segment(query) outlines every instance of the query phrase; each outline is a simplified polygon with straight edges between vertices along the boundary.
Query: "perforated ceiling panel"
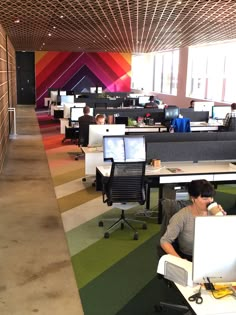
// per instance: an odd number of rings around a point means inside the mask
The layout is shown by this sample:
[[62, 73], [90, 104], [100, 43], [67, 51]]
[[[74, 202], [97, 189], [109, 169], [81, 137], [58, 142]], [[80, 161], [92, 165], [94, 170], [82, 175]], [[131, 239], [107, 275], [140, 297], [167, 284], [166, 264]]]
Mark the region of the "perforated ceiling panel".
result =
[[236, 38], [236, 0], [218, 0], [132, 0], [13, 0], [0, 1], [0, 22], [5, 29], [16, 50], [36, 51], [40, 50], [53, 51], [85, 51], [89, 52], [110, 51], [140, 53], [181, 47]]

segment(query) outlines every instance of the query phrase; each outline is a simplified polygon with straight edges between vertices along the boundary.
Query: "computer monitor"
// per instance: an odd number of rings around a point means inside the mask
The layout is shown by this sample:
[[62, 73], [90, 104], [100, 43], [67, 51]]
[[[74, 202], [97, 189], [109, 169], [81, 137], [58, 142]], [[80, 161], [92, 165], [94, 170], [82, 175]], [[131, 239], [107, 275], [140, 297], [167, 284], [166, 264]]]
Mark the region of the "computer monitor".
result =
[[94, 124], [96, 125], [90, 125], [89, 128], [89, 146], [102, 146], [103, 144], [103, 136], [110, 135], [124, 135], [125, 133], [125, 125], [108, 124], [102, 125], [98, 125]]
[[78, 122], [79, 117], [83, 116], [84, 115], [83, 110], [84, 106], [82, 107], [76, 107], [72, 106], [74, 107], [70, 107], [70, 116], [71, 122]]
[[126, 136], [124, 137], [125, 151], [125, 161], [129, 162], [136, 161], [146, 161], [146, 150], [145, 137], [141, 135], [134, 135], [132, 136]]
[[147, 103], [149, 102], [149, 97], [151, 96], [139, 96], [138, 101], [139, 105], [143, 105], [143, 106]]
[[102, 93], [102, 87], [90, 87], [90, 93]]
[[130, 118], [126, 117], [118, 116], [119, 117], [115, 117], [115, 123], [118, 124], [126, 124], [124, 125], [128, 126], [128, 119]]
[[126, 135], [122, 136], [103, 136], [103, 153], [104, 161], [126, 162], [141, 161], [146, 161], [146, 152], [145, 137], [141, 135]]
[[61, 104], [66, 103], [74, 103], [74, 95], [62, 95], [60, 96], [61, 102]]
[[170, 105], [164, 108], [164, 120], [166, 121], [170, 121], [175, 118], [178, 118], [179, 116], [179, 108], [176, 106], [172, 106]]
[[51, 102], [57, 103], [58, 91], [59, 90], [51, 90], [50, 93]]
[[236, 282], [236, 251], [234, 250], [235, 242], [235, 237], [236, 215], [227, 215], [225, 216], [211, 216], [197, 217], [195, 218], [194, 237], [193, 264], [193, 283], [200, 283], [207, 282], [208, 277], [212, 283], [217, 282]]
[[209, 117], [212, 117], [212, 107], [214, 106], [214, 102], [202, 102], [194, 101], [194, 111], [208, 111], [209, 113]]
[[65, 90], [59, 90], [59, 95], [62, 96], [66, 96], [67, 95], [67, 91]]
[[[78, 107], [82, 108], [87, 105], [86, 104], [86, 103], [62, 103], [64, 111], [64, 118], [70, 118], [71, 108], [74, 107]], [[91, 112], [92, 109], [90, 109], [91, 116], [92, 115], [94, 115]]]
[[231, 112], [231, 106], [225, 105], [217, 105], [212, 107], [212, 118], [218, 120], [224, 120], [227, 114]]

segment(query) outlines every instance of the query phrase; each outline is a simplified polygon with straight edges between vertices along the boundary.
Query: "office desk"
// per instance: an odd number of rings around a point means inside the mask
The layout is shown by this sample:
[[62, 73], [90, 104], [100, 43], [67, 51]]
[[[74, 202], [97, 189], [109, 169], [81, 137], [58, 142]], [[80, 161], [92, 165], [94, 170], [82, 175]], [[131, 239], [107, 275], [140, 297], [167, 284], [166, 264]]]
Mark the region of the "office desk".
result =
[[213, 124], [205, 122], [190, 122], [191, 131], [194, 132], [199, 132], [197, 131], [203, 132], [203, 131], [207, 132], [212, 131], [218, 131], [220, 126], [223, 126], [220, 124], [215, 123]]
[[[162, 162], [162, 168], [158, 169], [148, 165], [146, 168], [146, 179], [152, 183], [152, 187], [159, 187], [159, 204], [158, 223], [161, 223], [162, 219], [162, 210], [160, 201], [163, 197], [163, 186], [166, 184], [187, 184], [193, 180], [200, 179], [205, 179], [215, 184], [222, 183], [236, 183], [236, 169], [229, 166], [229, 162], [225, 161], [221, 162], [215, 161], [205, 161], [196, 163], [190, 162]], [[97, 166], [96, 171], [96, 184], [97, 190], [101, 190], [102, 182], [107, 180], [110, 174], [110, 165], [101, 166]], [[147, 200], [149, 200], [149, 196], [147, 196]]]
[[[164, 132], [168, 131], [168, 128], [165, 126], [161, 124], [156, 124], [152, 126], [147, 125], [145, 126], [139, 127], [133, 126], [135, 127], [128, 126], [125, 128], [125, 132], [129, 134], [136, 133], [147, 133]], [[220, 124], [215, 124], [217, 123], [212, 124], [205, 122], [190, 122], [191, 132], [201, 132], [218, 131], [220, 126], [223, 126]]]
[[227, 296], [223, 298], [219, 299], [215, 299], [212, 295], [210, 291], [205, 290], [205, 288], [202, 288], [201, 294], [203, 299], [203, 303], [201, 304], [197, 304], [193, 302], [188, 301], [188, 298], [195, 293], [196, 293], [199, 288], [199, 285], [192, 287], [187, 286], [185, 287], [179, 284], [174, 283], [176, 286], [181, 293], [182, 295], [185, 299], [187, 304], [188, 304], [195, 314], [200, 315], [225, 315], [229, 314], [234, 315], [236, 314], [236, 298], [233, 296]]
[[103, 161], [103, 151], [102, 147], [83, 147], [81, 148], [85, 155], [85, 175], [89, 175], [88, 176], [92, 175], [96, 175], [96, 169], [97, 165], [103, 165], [110, 166], [111, 164], [111, 163]]
[[141, 127], [135, 126], [128, 126], [125, 128], [125, 132], [128, 133], [147, 133], [160, 132], [167, 131], [167, 127], [161, 124], [157, 124], [152, 126], [150, 125], [146, 125]]

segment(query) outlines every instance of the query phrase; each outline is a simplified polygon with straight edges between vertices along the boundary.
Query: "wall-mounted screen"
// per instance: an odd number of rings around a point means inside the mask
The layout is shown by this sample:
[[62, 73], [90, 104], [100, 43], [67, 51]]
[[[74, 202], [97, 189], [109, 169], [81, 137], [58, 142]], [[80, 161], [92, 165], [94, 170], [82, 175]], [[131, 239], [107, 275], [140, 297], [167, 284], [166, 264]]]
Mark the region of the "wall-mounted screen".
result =
[[217, 120], [221, 120], [225, 119], [226, 115], [231, 112], [231, 106], [225, 105], [219, 105], [217, 106], [213, 106], [212, 109], [212, 118]]
[[140, 135], [131, 135], [127, 136], [103, 136], [103, 147], [104, 161], [111, 161], [120, 162], [124, 161], [128, 162], [137, 161], [146, 161], [146, 152], [145, 137]]
[[193, 283], [201, 283], [206, 282], [208, 277], [212, 283], [219, 282], [232, 282], [236, 281], [236, 251], [233, 249], [235, 245], [235, 237], [236, 215], [229, 215], [225, 216], [217, 216], [197, 217], [195, 218], [194, 239], [193, 264]]
[[109, 135], [124, 135], [125, 133], [125, 125], [119, 124], [120, 125], [112, 124], [99, 125], [93, 124], [95, 125], [89, 125], [89, 146], [102, 146], [103, 144], [103, 137]]
[[212, 107], [214, 106], [214, 102], [200, 102], [194, 101], [194, 111], [208, 111], [209, 113], [209, 117], [212, 117]]

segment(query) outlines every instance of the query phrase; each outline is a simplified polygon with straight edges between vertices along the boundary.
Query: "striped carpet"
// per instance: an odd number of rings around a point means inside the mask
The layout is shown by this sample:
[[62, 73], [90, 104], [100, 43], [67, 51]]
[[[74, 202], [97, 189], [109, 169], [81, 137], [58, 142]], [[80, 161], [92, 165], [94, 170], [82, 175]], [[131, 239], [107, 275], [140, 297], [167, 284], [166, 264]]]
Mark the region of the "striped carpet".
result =
[[[139, 230], [139, 240], [134, 242], [132, 232], [128, 230], [123, 231], [119, 230], [112, 233], [110, 239], [103, 239], [104, 229], [97, 226], [100, 218], [115, 216], [119, 215], [119, 210], [108, 206], [102, 202], [101, 193], [96, 191], [92, 184], [94, 178], [87, 178], [86, 182], [81, 181], [84, 176], [84, 161], [82, 157], [77, 161], [73, 158], [80, 148], [70, 142], [62, 144], [63, 135], [59, 134], [58, 124], [47, 124], [44, 119], [41, 132], [53, 181], [66, 236], [77, 283], [85, 315], [147, 315], [155, 314], [153, 306], [160, 300], [170, 297], [169, 289], [156, 277], [157, 260], [156, 255], [156, 246], [159, 227], [155, 219], [148, 219], [148, 230]], [[218, 197], [228, 209], [234, 203], [236, 190], [235, 186], [221, 186], [218, 190]], [[157, 197], [154, 190], [151, 207], [154, 207]], [[131, 210], [131, 214], [135, 213], [140, 207]], [[171, 296], [172, 301], [174, 297], [178, 302], [179, 296]], [[168, 314], [175, 314], [174, 311]], [[41, 128], [40, 117], [39, 122]]]

